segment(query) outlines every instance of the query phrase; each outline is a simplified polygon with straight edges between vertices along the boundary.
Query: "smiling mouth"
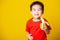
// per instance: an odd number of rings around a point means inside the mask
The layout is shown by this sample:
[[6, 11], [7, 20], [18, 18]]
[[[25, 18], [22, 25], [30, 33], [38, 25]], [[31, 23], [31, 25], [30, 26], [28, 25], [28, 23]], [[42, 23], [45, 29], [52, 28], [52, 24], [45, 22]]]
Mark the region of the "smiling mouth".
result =
[[33, 14], [37, 16], [40, 14]]

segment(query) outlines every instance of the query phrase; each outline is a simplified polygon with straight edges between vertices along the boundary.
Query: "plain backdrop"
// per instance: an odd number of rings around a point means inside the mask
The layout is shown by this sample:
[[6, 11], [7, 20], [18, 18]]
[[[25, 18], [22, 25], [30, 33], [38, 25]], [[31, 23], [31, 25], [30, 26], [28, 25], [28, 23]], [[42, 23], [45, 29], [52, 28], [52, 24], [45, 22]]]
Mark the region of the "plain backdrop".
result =
[[[32, 16], [30, 13], [30, 5], [33, 1], [37, 1], [35, 0], [0, 0], [0, 40], [27, 40], [26, 33], [25, 28], [26, 30], [26, 23]], [[43, 17], [44, 17], [48, 20], [50, 24], [52, 29], [50, 34], [48, 36], [48, 40], [60, 40], [60, 0], [38, 0], [41, 1], [43, 3], [45, 8], [44, 11]]]

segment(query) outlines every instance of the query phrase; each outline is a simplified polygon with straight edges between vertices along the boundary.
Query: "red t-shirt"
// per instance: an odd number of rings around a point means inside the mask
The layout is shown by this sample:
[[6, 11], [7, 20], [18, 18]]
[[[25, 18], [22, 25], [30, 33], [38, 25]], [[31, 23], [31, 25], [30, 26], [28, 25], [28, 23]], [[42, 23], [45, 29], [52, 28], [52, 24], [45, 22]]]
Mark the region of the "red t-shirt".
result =
[[[43, 31], [45, 30], [41, 30], [40, 25], [42, 22], [41, 20], [37, 22], [34, 22], [32, 19], [31, 17], [30, 21], [29, 19], [26, 25], [26, 31], [30, 33], [30, 35], [31, 33], [34, 39], [35, 40], [47, 40], [47, 37], [45, 32]], [[50, 26], [47, 25], [47, 28], [50, 30], [51, 29]], [[48, 21], [46, 19], [43, 20]]]

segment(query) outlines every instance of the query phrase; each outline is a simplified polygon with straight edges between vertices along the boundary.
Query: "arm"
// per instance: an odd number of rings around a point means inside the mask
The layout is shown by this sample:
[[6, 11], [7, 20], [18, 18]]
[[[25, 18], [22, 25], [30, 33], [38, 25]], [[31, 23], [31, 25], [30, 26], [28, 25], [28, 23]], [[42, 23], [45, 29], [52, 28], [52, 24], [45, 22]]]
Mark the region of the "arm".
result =
[[47, 20], [45, 18], [44, 21], [45, 19], [45, 23], [44, 26], [45, 24], [44, 30], [46, 34], [50, 34], [51, 27]]
[[26, 24], [26, 35], [29, 40], [33, 40], [32, 34], [30, 34], [30, 20], [28, 20]]
[[46, 34], [50, 34], [50, 30], [48, 28], [44, 28], [44, 30]]
[[29, 32], [26, 32], [27, 37], [29, 40], [33, 40], [32, 34], [29, 34]]

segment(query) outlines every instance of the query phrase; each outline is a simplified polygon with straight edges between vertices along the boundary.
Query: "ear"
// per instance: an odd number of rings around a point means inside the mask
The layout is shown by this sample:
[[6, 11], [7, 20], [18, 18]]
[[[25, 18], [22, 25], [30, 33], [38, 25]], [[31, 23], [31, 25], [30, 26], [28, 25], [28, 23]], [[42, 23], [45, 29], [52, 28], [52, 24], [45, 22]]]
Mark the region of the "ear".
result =
[[32, 11], [30, 11], [30, 14], [32, 14]]

